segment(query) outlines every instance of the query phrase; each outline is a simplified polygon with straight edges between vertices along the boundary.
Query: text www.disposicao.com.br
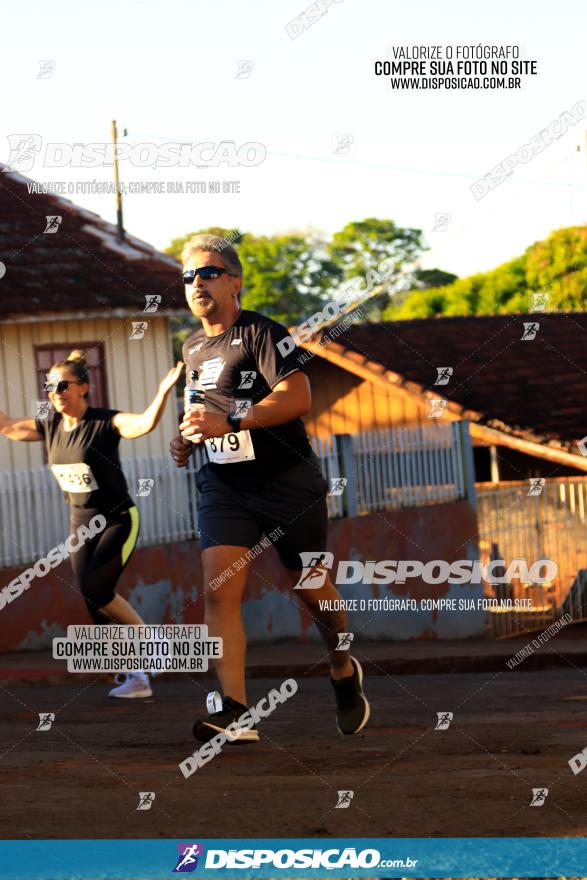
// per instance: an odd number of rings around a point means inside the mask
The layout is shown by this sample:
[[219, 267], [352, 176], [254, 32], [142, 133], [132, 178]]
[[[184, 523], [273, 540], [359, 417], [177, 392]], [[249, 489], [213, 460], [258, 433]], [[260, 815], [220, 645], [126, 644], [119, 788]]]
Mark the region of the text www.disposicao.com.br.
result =
[[202, 671], [202, 659], [197, 657], [113, 658], [94, 658], [69, 658], [68, 663], [73, 671], [98, 673], [102, 672], [131, 671], [159, 672], [166, 671], [172, 672], [187, 671]]

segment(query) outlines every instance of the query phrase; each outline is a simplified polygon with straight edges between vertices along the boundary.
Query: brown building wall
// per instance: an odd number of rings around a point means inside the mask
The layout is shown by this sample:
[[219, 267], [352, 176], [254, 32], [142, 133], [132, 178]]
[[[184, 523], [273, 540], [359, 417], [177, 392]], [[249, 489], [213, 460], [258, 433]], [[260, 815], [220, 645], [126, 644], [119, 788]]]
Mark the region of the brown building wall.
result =
[[[317, 356], [306, 365], [312, 388], [312, 409], [304, 419], [308, 434], [312, 437], [329, 438], [334, 434], [346, 433], [355, 434], [366, 431], [412, 424], [419, 421], [428, 422], [429, 404], [412, 399], [392, 385], [387, 388], [357, 376]], [[498, 452], [500, 479], [506, 481], [542, 476], [549, 477], [583, 475], [581, 471], [500, 446]], [[490, 481], [489, 447], [475, 440], [475, 472], [477, 482]]]
[[307, 368], [312, 388], [312, 410], [304, 420], [309, 435], [324, 438], [340, 433], [355, 433], [411, 423], [426, 417], [428, 405], [407, 399], [403, 394], [391, 386], [387, 389], [359, 377], [316, 356], [308, 363]]

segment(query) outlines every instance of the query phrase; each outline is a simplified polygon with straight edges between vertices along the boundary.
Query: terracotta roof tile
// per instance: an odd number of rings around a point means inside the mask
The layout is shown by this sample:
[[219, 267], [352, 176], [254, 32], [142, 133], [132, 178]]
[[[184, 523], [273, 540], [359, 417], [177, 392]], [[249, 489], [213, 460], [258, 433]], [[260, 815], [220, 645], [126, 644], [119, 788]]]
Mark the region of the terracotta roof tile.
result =
[[[0, 319], [6, 319], [11, 315], [28, 311], [64, 311], [86, 309], [136, 308], [137, 313], [144, 311], [146, 294], [160, 294], [162, 299], [157, 311], [186, 308], [178, 261], [128, 234], [120, 243], [116, 227], [96, 215], [59, 196], [28, 192], [30, 180], [0, 165], [0, 260], [6, 265], [6, 273], [0, 281]], [[56, 234], [44, 233], [46, 215], [62, 215], [62, 222]]]
[[[542, 435], [545, 442], [554, 439], [567, 443], [582, 439], [587, 433], [587, 312], [573, 312], [439, 318], [354, 325], [337, 341], [355, 358], [360, 355], [374, 361], [404, 378], [459, 404], [466, 409], [482, 413], [484, 420], [504, 423], [511, 428]], [[437, 367], [452, 367], [454, 371], [447, 385], [433, 385], [437, 378]], [[523, 323], [538, 322], [539, 327], [534, 340], [522, 340]]]

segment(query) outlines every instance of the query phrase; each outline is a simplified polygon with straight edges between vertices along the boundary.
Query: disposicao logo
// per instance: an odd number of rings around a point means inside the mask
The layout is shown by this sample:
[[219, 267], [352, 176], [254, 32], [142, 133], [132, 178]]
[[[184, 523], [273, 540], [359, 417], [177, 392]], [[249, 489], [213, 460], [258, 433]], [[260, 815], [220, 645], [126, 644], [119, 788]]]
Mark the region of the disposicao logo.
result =
[[203, 855], [204, 849], [201, 843], [185, 843], [177, 845], [178, 851], [178, 856], [177, 863], [172, 873], [185, 873], [192, 872], [197, 868], [199, 858]]

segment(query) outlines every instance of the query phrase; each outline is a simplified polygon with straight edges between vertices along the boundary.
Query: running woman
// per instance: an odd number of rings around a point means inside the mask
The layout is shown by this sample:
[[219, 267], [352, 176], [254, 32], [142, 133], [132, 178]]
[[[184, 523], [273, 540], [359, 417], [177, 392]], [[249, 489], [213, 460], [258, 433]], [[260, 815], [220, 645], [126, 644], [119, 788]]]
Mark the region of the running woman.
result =
[[[118, 623], [127, 625], [144, 624], [143, 620], [127, 601], [115, 592], [118, 581], [135, 548], [139, 530], [139, 514], [130, 496], [118, 453], [120, 438], [135, 439], [151, 432], [159, 422], [169, 393], [177, 381], [183, 368], [181, 361], [164, 377], [152, 402], [142, 414], [89, 406], [87, 399], [90, 388], [89, 373], [84, 353], [77, 350], [51, 368], [46, 386], [55, 411], [50, 419], [9, 418], [0, 410], [0, 433], [12, 440], [45, 442], [50, 466], [71, 509], [70, 533], [74, 534], [81, 525], [86, 526], [99, 513], [106, 519], [106, 527], [80, 546], [70, 557], [74, 576], [93, 621], [98, 624]], [[123, 698], [141, 698], [153, 696], [149, 676], [143, 671], [116, 676], [116, 685], [108, 696]]]
[[[242, 266], [235, 248], [217, 235], [199, 235], [187, 242], [183, 255], [186, 298], [193, 315], [201, 319], [202, 325], [186, 342], [182, 351], [189, 378], [194, 370], [205, 393], [205, 412], [187, 414], [169, 448], [178, 467], [184, 467], [196, 443], [205, 442], [209, 461], [196, 474], [200, 494], [198, 511], [205, 589], [205, 619], [211, 635], [223, 638], [223, 657], [214, 663], [223, 692], [221, 708], [211, 694], [208, 699], [209, 717], [194, 722], [195, 739], [206, 742], [246, 712], [245, 671], [246, 640], [241, 614], [241, 603], [250, 563], [246, 555], [264, 534], [279, 535], [273, 543], [294, 587], [299, 583], [303, 568], [300, 552], [315, 551], [318, 559], [327, 546], [327, 485], [300, 419], [311, 407], [310, 381], [299, 363], [297, 349], [283, 355], [278, 344], [290, 335], [285, 327], [258, 313], [241, 309]], [[345, 735], [359, 732], [369, 719], [369, 705], [362, 691], [362, 668], [347, 650], [337, 650], [339, 633], [347, 631], [346, 612], [324, 609], [340, 607], [340, 595], [325, 571], [323, 585], [316, 589], [301, 589], [297, 595], [310, 611], [329, 652], [331, 679], [336, 700], [338, 730]], [[238, 741], [255, 741], [259, 739], [254, 723], [248, 724]], [[221, 584], [216, 590], [209, 587], [221, 576]]]

